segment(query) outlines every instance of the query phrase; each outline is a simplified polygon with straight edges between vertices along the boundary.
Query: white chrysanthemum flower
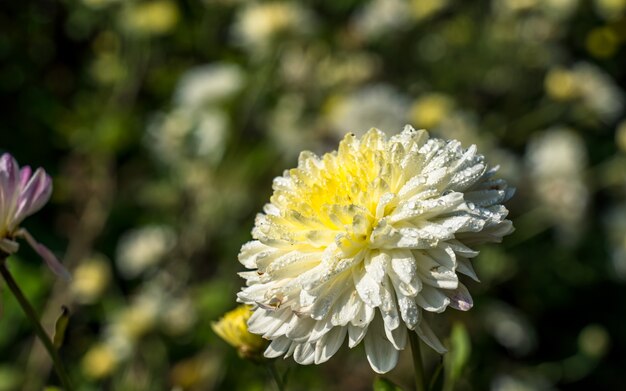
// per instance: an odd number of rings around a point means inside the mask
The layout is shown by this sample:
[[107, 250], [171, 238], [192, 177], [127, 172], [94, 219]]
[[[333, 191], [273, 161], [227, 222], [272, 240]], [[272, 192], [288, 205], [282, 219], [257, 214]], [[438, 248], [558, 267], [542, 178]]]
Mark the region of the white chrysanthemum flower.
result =
[[602, 119], [606, 121], [613, 121], [620, 116], [624, 108], [624, 96], [620, 89], [610, 75], [607, 74], [596, 66], [588, 63], [578, 63], [573, 68], [578, 88], [580, 92], [583, 104], [595, 113]]
[[470, 260], [479, 253], [468, 246], [489, 242], [498, 242], [513, 230], [511, 222], [505, 219], [508, 212], [502, 203], [511, 197], [513, 191], [504, 181], [491, 178], [498, 168], [489, 168], [474, 146], [464, 150], [459, 142], [430, 138], [427, 132], [407, 126], [404, 131], [388, 140], [383, 132], [373, 128], [359, 140], [351, 133], [340, 143], [338, 151], [319, 157], [309, 152], [300, 154], [298, 167], [275, 179], [273, 196], [257, 219], [252, 233], [255, 240], [244, 245], [239, 256], [240, 262], [251, 271], [241, 273], [248, 285], [238, 294], [239, 301], [256, 306], [248, 324], [250, 331], [272, 341], [265, 353], [266, 357], [291, 356], [300, 364], [322, 363], [329, 359], [348, 337], [348, 347], [353, 347], [363, 340], [369, 362], [376, 372], [385, 373], [396, 365], [399, 350], [406, 348], [407, 332], [415, 332], [429, 345], [439, 352], [446, 351], [423, 317], [422, 311], [442, 312], [449, 306], [461, 310], [472, 308], [472, 300], [466, 288], [459, 280], [458, 272], [476, 279]]

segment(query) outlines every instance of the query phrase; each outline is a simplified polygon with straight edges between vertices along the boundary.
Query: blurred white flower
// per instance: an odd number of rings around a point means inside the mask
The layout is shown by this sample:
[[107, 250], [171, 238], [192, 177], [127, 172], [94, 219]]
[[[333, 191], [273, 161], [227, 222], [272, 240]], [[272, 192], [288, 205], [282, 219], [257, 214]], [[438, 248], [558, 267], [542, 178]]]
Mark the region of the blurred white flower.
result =
[[608, 122], [615, 120], [622, 113], [624, 106], [624, 97], [612, 78], [596, 66], [588, 63], [578, 63], [573, 68], [577, 85], [580, 91], [583, 102], [589, 109], [593, 111], [602, 119]]
[[551, 391], [555, 389], [550, 386], [547, 380], [542, 377], [539, 373], [535, 372], [531, 375], [525, 376], [514, 376], [510, 374], [500, 374], [494, 377], [491, 383], [490, 391]]
[[191, 329], [197, 320], [196, 311], [194, 304], [188, 297], [180, 297], [168, 300], [167, 304], [161, 315], [161, 322], [163, 323], [164, 329], [168, 334], [175, 336], [179, 336], [185, 333]]
[[315, 150], [318, 143], [315, 138], [315, 132], [311, 129], [307, 127], [308, 123], [304, 119], [305, 102], [302, 96], [294, 94], [285, 94], [278, 102], [270, 117], [268, 127], [268, 132], [270, 137], [277, 147], [290, 158], [296, 158], [299, 152], [307, 146], [311, 149]]
[[367, 86], [353, 92], [346, 96], [336, 97], [331, 100], [328, 106], [328, 118], [331, 128], [338, 137], [344, 136], [346, 130], [354, 133], [358, 136], [362, 135], [372, 127], [383, 129], [401, 129], [407, 120], [409, 104], [407, 98], [400, 94], [391, 86], [384, 84], [376, 84]]
[[290, 86], [303, 87], [314, 87], [320, 89], [343, 87], [360, 84], [372, 76], [378, 65], [378, 58], [373, 54], [361, 51], [337, 52], [332, 50], [325, 45], [314, 45], [305, 47], [293, 45], [286, 48], [281, 58], [281, 73], [285, 80]]
[[116, 265], [123, 276], [127, 278], [134, 278], [138, 276], [147, 269], [158, 264], [175, 245], [176, 239], [174, 232], [170, 227], [163, 225], [154, 225], [132, 230], [123, 235], [118, 243], [116, 261]]
[[141, 286], [139, 292], [132, 297], [129, 305], [120, 309], [113, 315], [111, 320], [104, 330], [104, 344], [110, 348], [115, 354], [118, 360], [123, 360], [129, 357], [142, 337], [152, 330], [158, 324], [159, 318], [169, 298], [168, 293], [159, 283], [158, 279], [154, 279], [148, 283]]
[[209, 104], [217, 103], [231, 97], [242, 89], [245, 82], [244, 74], [240, 67], [234, 64], [222, 63], [215, 63], [190, 69], [181, 78], [178, 83], [174, 96], [174, 101], [177, 106], [188, 108], [197, 108]]
[[261, 52], [267, 50], [276, 39], [282, 36], [291, 34], [300, 35], [310, 33], [315, 25], [313, 13], [297, 2], [277, 1], [269, 2], [250, 2], [238, 13], [233, 29], [233, 36], [236, 41], [252, 51]]
[[485, 327], [501, 345], [519, 355], [523, 355], [532, 351], [536, 346], [536, 333], [531, 324], [526, 318], [522, 312], [501, 302], [487, 304], [483, 318], [485, 323]]
[[553, 128], [530, 140], [526, 154], [526, 160], [536, 197], [545, 210], [548, 218], [557, 228], [560, 239], [565, 243], [573, 243], [581, 232], [589, 196], [589, 192], [584, 181], [583, 173], [587, 165], [587, 155], [584, 142], [574, 131], [564, 128]]
[[514, 192], [503, 180], [493, 179], [496, 170], [489, 168], [474, 146], [464, 150], [458, 141], [430, 140], [427, 133], [407, 126], [404, 131], [388, 140], [383, 132], [373, 128], [359, 140], [351, 133], [340, 143], [338, 151], [319, 157], [309, 152], [302, 152], [297, 168], [286, 171], [284, 176], [275, 179], [271, 201], [257, 217], [252, 233], [254, 240], [244, 245], [239, 256], [240, 262], [251, 271], [240, 273], [248, 282], [238, 295], [239, 301], [256, 306], [248, 323], [250, 331], [272, 341], [265, 353], [266, 357], [292, 356], [300, 364], [322, 363], [328, 360], [348, 338], [350, 348], [364, 340], [367, 358], [375, 372], [384, 373], [396, 366], [398, 351], [405, 348], [407, 332], [416, 332], [424, 342], [439, 352], [446, 351], [423, 317], [422, 311], [443, 312], [448, 306], [465, 311], [472, 307], [472, 299], [467, 289], [459, 280], [458, 272], [476, 279], [470, 260], [479, 253], [467, 246], [488, 242], [498, 242], [513, 230], [511, 222], [506, 220], [507, 210], [501, 203], [509, 199]]
[[226, 144], [230, 124], [226, 113], [222, 110], [211, 108], [206, 108], [202, 110], [190, 110], [186, 108], [178, 108], [166, 114], [157, 115], [149, 126], [147, 137], [147, 143], [154, 153], [156, 158], [168, 164], [176, 165], [191, 159], [197, 159], [214, 164], [221, 160]]
[[356, 33], [368, 39], [375, 38], [385, 34], [405, 27], [410, 21], [410, 17], [411, 9], [409, 3], [405, 0], [370, 0], [354, 15], [353, 24]]

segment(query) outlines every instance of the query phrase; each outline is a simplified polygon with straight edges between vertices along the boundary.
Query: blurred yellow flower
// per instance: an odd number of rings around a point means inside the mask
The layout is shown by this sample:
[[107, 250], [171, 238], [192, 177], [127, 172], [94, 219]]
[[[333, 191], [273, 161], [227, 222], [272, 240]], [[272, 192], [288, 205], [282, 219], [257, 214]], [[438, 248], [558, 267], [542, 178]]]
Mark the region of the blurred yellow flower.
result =
[[450, 112], [453, 106], [452, 100], [443, 94], [433, 93], [424, 96], [415, 101], [410, 110], [410, 118], [418, 127], [427, 128], [432, 128], [437, 126]]
[[549, 71], [544, 81], [544, 86], [547, 93], [550, 97], [556, 100], [562, 100], [560, 101], [575, 99], [579, 93], [576, 83], [576, 79], [573, 72], [559, 67], [560, 68], [555, 68]]
[[153, 34], [157, 35], [166, 33], [172, 30], [178, 22], [180, 17], [178, 8], [173, 2], [166, 0], [157, 0], [153, 1], [141, 3], [128, 9], [124, 16], [125, 25], [132, 31], [142, 34]]
[[71, 287], [71, 291], [78, 302], [83, 303], [93, 303], [98, 300], [108, 285], [111, 278], [111, 273], [108, 260], [101, 256], [85, 260], [75, 269]]
[[237, 16], [237, 19], [233, 28], [235, 39], [245, 46], [257, 50], [264, 50], [274, 39], [283, 34], [291, 33], [300, 34], [309, 32], [314, 24], [312, 14], [298, 3], [294, 2], [290, 2], [274, 1], [275, 2], [257, 3], [251, 3], [241, 10]]
[[120, 334], [132, 341], [140, 338], [153, 328], [157, 319], [157, 309], [153, 303], [148, 302], [148, 300], [138, 300], [138, 302], [124, 310], [115, 324], [118, 329]]
[[416, 20], [421, 20], [426, 19], [434, 15], [438, 12], [444, 9], [448, 4], [448, 0], [412, 0], [411, 3], [411, 10], [413, 15]]
[[85, 355], [82, 360], [81, 365], [83, 373], [88, 377], [94, 379], [101, 379], [110, 376], [115, 369], [118, 363], [118, 358], [114, 351], [107, 345], [103, 344], [99, 344], [92, 347]]
[[599, 27], [601, 28], [596, 28], [590, 31], [587, 36], [585, 42], [587, 50], [591, 55], [597, 58], [610, 58], [615, 54], [619, 47], [619, 38], [615, 32], [609, 27]]
[[610, 337], [605, 328], [598, 324], [591, 324], [584, 328], [579, 335], [578, 340], [579, 349], [588, 356], [595, 358], [599, 358], [604, 356], [610, 346]]
[[241, 357], [248, 358], [253, 358], [262, 357], [262, 353], [267, 346], [268, 342], [259, 336], [251, 333], [248, 330], [247, 321], [253, 313], [248, 305], [241, 305], [233, 310], [228, 312], [217, 322], [213, 322], [211, 326], [215, 333], [232, 346], [236, 348]]

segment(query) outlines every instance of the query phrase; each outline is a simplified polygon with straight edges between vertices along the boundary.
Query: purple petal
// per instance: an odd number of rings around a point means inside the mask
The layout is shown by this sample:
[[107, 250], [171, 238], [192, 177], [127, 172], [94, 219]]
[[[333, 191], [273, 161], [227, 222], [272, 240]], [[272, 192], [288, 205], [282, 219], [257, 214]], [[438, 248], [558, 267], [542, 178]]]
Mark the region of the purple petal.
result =
[[20, 173], [20, 188], [24, 188], [29, 180], [30, 180], [32, 172], [32, 170], [30, 166], [25, 166], [21, 168]]
[[58, 276], [62, 278], [67, 281], [71, 280], [71, 275], [67, 269], [63, 266], [52, 252], [46, 247], [42, 244], [37, 242], [25, 229], [20, 229], [18, 233], [19, 235], [24, 237], [29, 244], [42, 258], [48, 267]]
[[15, 159], [10, 154], [6, 153], [0, 157], [0, 209], [5, 211], [8, 216], [12, 213], [17, 195], [19, 180], [19, 166]]
[[49, 199], [52, 192], [52, 183], [50, 178], [42, 168], [38, 168], [20, 193], [17, 204], [17, 209], [14, 215], [14, 225], [18, 224], [26, 217], [39, 210]]

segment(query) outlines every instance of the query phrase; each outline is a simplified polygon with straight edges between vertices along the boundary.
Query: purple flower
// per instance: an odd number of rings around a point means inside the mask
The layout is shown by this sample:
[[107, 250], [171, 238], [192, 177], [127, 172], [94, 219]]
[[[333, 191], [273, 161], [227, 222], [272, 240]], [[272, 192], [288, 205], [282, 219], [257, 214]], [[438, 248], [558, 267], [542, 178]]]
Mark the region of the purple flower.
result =
[[20, 168], [16, 160], [10, 154], [6, 153], [0, 157], [0, 253], [13, 254], [19, 249], [19, 245], [16, 241], [17, 238], [24, 238], [35, 251], [40, 255], [51, 270], [58, 275], [67, 279], [71, 278], [69, 272], [65, 269], [51, 251], [32, 237], [24, 228], [19, 227], [20, 223], [27, 217], [41, 209], [49, 199], [52, 192], [52, 181], [42, 168], [38, 168], [33, 174], [31, 167], [27, 166]]

